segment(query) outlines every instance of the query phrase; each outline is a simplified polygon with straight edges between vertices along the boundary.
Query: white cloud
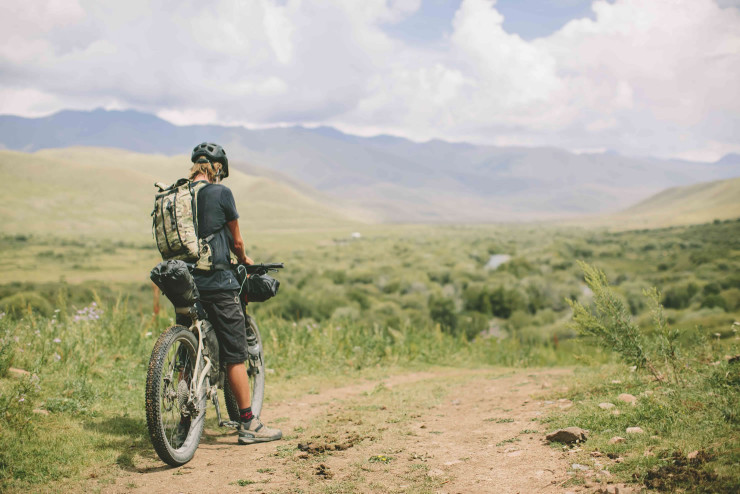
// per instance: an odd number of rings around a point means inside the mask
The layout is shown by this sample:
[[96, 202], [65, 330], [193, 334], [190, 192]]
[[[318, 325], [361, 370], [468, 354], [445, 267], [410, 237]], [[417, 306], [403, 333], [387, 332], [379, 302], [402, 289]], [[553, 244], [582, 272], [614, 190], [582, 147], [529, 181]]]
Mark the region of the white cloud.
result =
[[362, 2], [293, 0], [223, 1], [114, 2], [34, 0], [0, 6], [6, 24], [4, 44], [0, 45], [0, 112], [34, 115], [67, 107], [126, 106], [155, 113], [178, 123], [211, 122], [241, 122], [256, 126], [284, 123], [325, 123], [363, 134], [378, 132], [395, 133], [418, 139], [441, 138], [487, 142], [618, 150], [625, 153], [708, 156], [737, 148], [740, 131], [740, 93], [734, 88], [740, 77], [740, 13], [733, 0], [724, 0], [721, 7], [712, 0], [594, 0], [594, 19], [575, 19], [550, 36], [529, 41], [503, 31], [503, 19], [492, 0], [464, 0], [451, 22], [451, 32], [443, 42], [425, 47], [389, 37], [382, 26], [400, 21], [418, 11], [421, 0], [366, 0]]

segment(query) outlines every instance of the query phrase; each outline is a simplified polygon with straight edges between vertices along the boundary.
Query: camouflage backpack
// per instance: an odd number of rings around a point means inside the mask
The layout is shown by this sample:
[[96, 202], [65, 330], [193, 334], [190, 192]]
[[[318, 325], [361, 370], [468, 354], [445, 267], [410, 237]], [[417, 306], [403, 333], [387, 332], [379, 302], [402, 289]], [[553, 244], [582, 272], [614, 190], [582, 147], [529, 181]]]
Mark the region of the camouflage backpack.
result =
[[201, 182], [194, 183], [184, 178], [169, 186], [157, 182], [158, 191], [155, 196], [154, 210], [152, 211], [153, 223], [153, 234], [163, 260], [181, 260], [195, 264], [195, 269], [206, 270], [212, 269], [212, 250], [209, 244], [214, 235], [204, 238], [198, 238], [197, 192], [208, 184]]

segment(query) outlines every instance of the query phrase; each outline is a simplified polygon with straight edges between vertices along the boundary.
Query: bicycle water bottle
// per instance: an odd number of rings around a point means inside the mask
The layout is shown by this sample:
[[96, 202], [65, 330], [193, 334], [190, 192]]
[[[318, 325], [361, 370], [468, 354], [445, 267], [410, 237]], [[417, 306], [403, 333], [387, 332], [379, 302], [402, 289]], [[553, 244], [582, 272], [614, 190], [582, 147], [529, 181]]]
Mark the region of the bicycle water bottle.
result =
[[254, 334], [249, 334], [247, 337], [247, 346], [248, 354], [252, 357], [259, 357], [260, 353], [260, 346], [259, 342], [257, 338]]

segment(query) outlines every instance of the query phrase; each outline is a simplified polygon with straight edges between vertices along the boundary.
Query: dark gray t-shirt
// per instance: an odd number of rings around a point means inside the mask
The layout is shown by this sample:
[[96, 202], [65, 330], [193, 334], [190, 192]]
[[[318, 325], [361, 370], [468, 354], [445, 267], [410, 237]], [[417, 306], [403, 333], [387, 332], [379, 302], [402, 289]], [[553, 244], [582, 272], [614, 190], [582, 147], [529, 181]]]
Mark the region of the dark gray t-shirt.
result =
[[[232, 243], [232, 237], [226, 223], [235, 220], [239, 217], [232, 192], [226, 187], [220, 184], [209, 184], [199, 190], [197, 199], [198, 215], [198, 234], [201, 239], [215, 233], [214, 237], [210, 242], [213, 254], [213, 262], [219, 264], [228, 264], [230, 260], [229, 247]], [[206, 272], [196, 271], [194, 277], [198, 289], [208, 291], [237, 290], [239, 286], [234, 274], [231, 270]]]

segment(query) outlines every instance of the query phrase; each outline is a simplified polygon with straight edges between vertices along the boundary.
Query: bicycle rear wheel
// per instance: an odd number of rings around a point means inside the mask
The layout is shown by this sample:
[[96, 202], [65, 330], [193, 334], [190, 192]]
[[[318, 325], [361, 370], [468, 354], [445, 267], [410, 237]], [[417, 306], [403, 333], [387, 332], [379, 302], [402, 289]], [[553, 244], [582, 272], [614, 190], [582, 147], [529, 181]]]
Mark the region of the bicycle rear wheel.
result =
[[[200, 396], [196, 397], [195, 403], [189, 401], [193, 375], [196, 369], [197, 348], [198, 344], [196, 336], [185, 326], [172, 326], [162, 333], [156, 342], [150, 359], [146, 383], [146, 412], [148, 431], [153, 445], [159, 457], [166, 463], [173, 466], [179, 466], [188, 462], [193, 456], [198, 446], [203, 431], [206, 402], [204, 385]], [[202, 360], [199, 369], [203, 366]]]
[[[257, 356], [250, 356], [246, 363], [248, 378], [249, 376], [251, 399], [251, 406], [253, 415], [259, 417], [262, 409], [265, 385], [265, 369], [264, 352], [260, 333], [255, 321], [252, 317], [247, 314], [246, 317], [247, 331], [252, 333], [256, 336], [259, 347], [259, 351]], [[230, 420], [235, 421], [239, 421], [240, 417], [238, 405], [227, 376], [224, 382], [224, 397], [226, 406]]]

